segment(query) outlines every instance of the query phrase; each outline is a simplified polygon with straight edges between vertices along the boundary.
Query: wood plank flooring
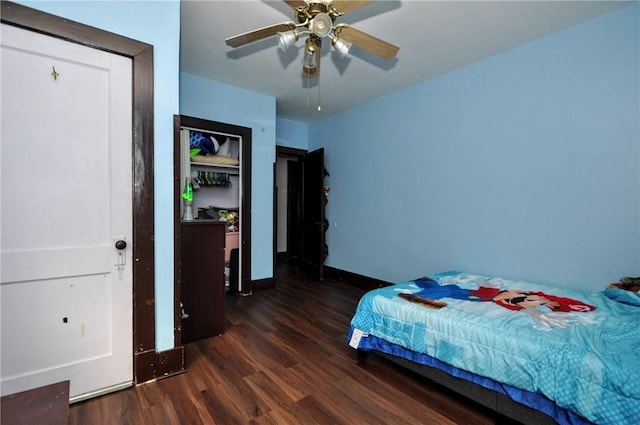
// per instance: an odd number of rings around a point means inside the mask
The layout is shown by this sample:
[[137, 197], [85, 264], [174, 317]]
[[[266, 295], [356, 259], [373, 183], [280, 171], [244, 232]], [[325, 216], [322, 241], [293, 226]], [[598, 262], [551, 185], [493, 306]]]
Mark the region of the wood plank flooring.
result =
[[373, 424], [493, 425], [500, 422], [491, 412], [440, 387], [414, 375], [376, 356], [370, 356], [365, 363], [360, 364], [346, 340], [346, 332], [357, 302], [364, 290], [340, 282], [328, 280], [321, 282], [310, 279], [287, 267], [277, 267], [277, 289], [256, 292], [249, 297], [231, 296], [226, 297], [226, 330], [224, 335], [185, 345], [186, 373], [72, 405], [70, 411], [70, 425], [135, 425], [144, 424], [163, 425], [235, 425], [302, 424], [335, 425]]

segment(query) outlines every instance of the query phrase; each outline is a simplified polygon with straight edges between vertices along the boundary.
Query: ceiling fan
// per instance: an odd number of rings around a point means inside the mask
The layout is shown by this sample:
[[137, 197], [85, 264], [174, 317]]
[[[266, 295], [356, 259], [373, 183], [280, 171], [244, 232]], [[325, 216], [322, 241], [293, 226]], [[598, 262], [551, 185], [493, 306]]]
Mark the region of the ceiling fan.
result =
[[386, 59], [395, 57], [400, 48], [361, 31], [346, 24], [333, 25], [338, 17], [371, 3], [374, 0], [284, 0], [294, 11], [297, 22], [289, 21], [261, 28], [231, 37], [224, 40], [229, 47], [238, 47], [273, 36], [277, 35], [280, 47], [285, 50], [296, 42], [301, 35], [308, 35], [305, 44], [303, 63], [303, 77], [308, 78], [318, 77], [319, 72], [322, 38], [329, 37], [333, 46], [344, 58], [353, 44], [369, 52]]

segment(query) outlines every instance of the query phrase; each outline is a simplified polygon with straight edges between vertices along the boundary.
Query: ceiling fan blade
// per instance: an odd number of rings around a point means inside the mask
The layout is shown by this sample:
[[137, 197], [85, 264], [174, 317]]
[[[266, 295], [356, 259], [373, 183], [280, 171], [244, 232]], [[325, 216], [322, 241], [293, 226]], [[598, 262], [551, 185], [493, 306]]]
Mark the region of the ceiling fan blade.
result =
[[295, 10], [296, 9], [299, 7], [305, 7], [307, 6], [305, 2], [302, 0], [285, 0], [283, 1], [291, 7], [291, 8]]
[[346, 14], [352, 11], [367, 5], [373, 2], [373, 0], [361, 0], [363, 1], [357, 0], [334, 0], [331, 6], [333, 8], [339, 13]]
[[334, 29], [335, 34], [340, 38], [370, 52], [386, 59], [389, 59], [397, 55], [399, 47], [368, 34], [345, 24], [338, 24]]
[[285, 22], [261, 28], [225, 39], [226, 44], [231, 47], [237, 47], [273, 36], [278, 32], [283, 32], [295, 29], [296, 26], [294, 22]]

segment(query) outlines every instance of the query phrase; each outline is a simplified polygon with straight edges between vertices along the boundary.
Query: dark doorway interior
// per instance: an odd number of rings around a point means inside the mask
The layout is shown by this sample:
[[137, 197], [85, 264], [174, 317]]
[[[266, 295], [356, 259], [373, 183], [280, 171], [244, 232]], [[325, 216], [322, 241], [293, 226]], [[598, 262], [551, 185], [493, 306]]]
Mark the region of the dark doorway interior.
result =
[[277, 147], [277, 159], [275, 185], [274, 220], [275, 259], [277, 263], [285, 262], [317, 278], [323, 279], [323, 264], [326, 253], [325, 235], [326, 225], [324, 214], [324, 153], [322, 149], [310, 153], [305, 150]]

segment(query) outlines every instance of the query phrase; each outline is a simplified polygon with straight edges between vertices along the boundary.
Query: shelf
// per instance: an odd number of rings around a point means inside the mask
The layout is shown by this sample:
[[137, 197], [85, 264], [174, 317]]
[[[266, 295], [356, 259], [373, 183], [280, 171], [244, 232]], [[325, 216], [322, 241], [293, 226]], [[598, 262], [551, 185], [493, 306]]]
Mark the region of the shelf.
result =
[[239, 165], [230, 165], [218, 164], [208, 163], [194, 162], [190, 162], [191, 167], [192, 166], [196, 166], [209, 168], [213, 168], [222, 169], [230, 171], [235, 171], [235, 173], [231, 172], [230, 174], [239, 175], [239, 169], [240, 169]]

